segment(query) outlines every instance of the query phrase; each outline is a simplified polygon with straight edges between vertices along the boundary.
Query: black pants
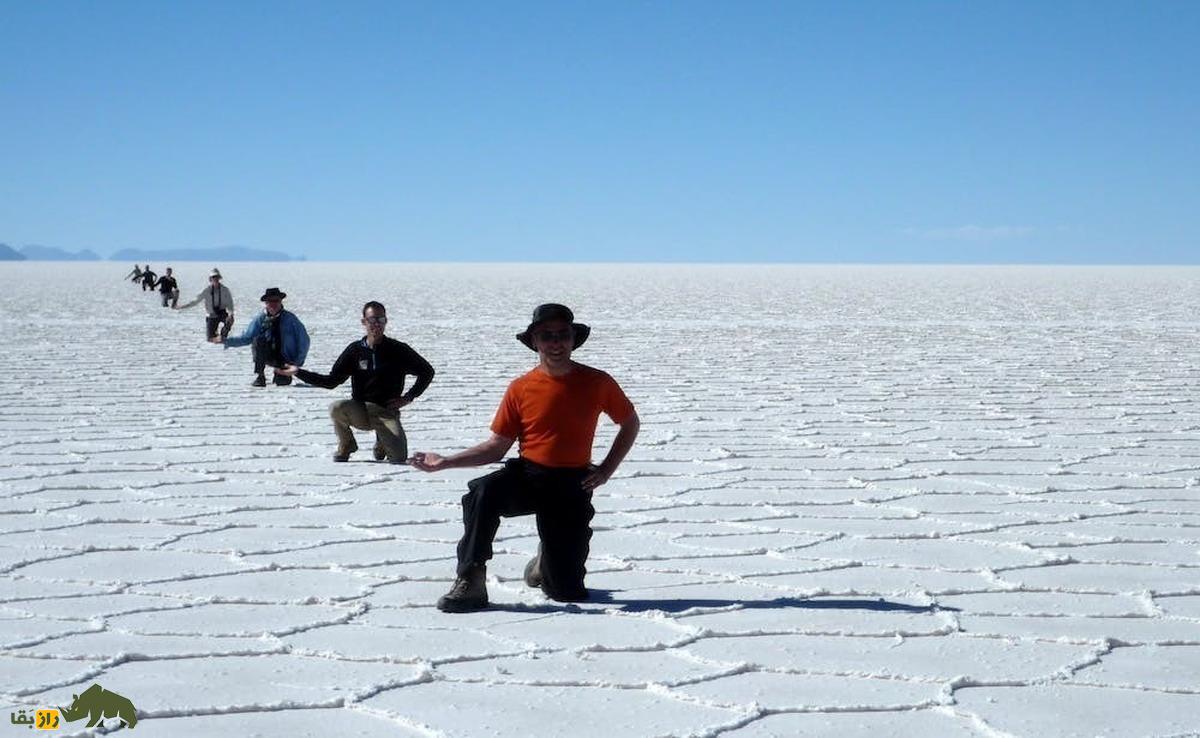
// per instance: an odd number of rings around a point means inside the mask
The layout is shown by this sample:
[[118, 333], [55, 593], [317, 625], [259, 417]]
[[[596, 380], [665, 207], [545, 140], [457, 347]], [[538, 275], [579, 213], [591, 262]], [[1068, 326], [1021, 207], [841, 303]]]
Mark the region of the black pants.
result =
[[589, 468], [551, 468], [518, 458], [506, 461], [502, 469], [468, 482], [469, 491], [462, 499], [465, 533], [458, 545], [458, 573], [462, 576], [471, 565], [484, 563], [493, 556], [492, 543], [502, 517], [534, 514], [541, 543], [541, 571], [544, 589], [551, 595], [585, 596], [584, 580], [592, 533], [590, 522], [594, 515], [590, 492], [581, 487], [582, 480], [589, 472]]
[[227, 338], [234, 322], [229, 317], [227, 311], [221, 310], [216, 317], [206, 317], [206, 338], [211, 339], [217, 335], [217, 327], [221, 326], [220, 334], [223, 338]]
[[277, 367], [283, 366], [285, 362], [277, 347], [274, 346], [269, 340], [262, 336], [257, 336], [254, 340], [252, 348], [253, 350], [254, 370], [256, 374], [262, 374], [266, 366]]

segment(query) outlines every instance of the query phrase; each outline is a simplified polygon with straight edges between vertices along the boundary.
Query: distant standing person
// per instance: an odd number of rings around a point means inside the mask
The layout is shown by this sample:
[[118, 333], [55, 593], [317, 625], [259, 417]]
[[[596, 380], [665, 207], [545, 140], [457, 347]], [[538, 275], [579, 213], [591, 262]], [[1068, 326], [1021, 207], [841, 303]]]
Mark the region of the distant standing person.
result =
[[218, 337], [215, 342], [224, 343], [226, 348], [252, 345], [255, 377], [251, 385], [257, 387], [265, 387], [265, 366], [276, 368], [272, 380], [276, 386], [289, 385], [292, 381], [292, 377], [277, 370], [288, 364], [302, 366], [307, 356], [310, 340], [303, 323], [291, 312], [283, 309], [282, 302], [287, 294], [272, 286], [259, 298], [264, 304], [264, 310], [253, 319], [241, 336], [229, 338]]
[[203, 301], [206, 313], [206, 339], [211, 342], [215, 342], [219, 327], [222, 340], [227, 337], [234, 323], [234, 303], [230, 290], [222, 282], [222, 276], [217, 268], [212, 268], [209, 277], [209, 286], [201, 290], [195, 299], [176, 308], [180, 310], [187, 309]]
[[[450, 591], [436, 602], [439, 609], [448, 612], [466, 612], [487, 607], [486, 563], [493, 555], [492, 543], [502, 517], [536, 514], [540, 542], [538, 555], [526, 564], [524, 582], [558, 601], [585, 601], [590, 595], [583, 584], [590, 547], [593, 490], [607, 481], [632, 447], [640, 427], [639, 415], [615, 380], [607, 373], [573, 361], [570, 354], [587, 340], [591, 328], [575, 321], [572, 311], [557, 303], [537, 306], [527, 329], [516, 338], [540, 356], [538, 366], [510, 383], [491, 425], [490, 439], [449, 457], [418, 451], [409, 462], [426, 472], [489, 464], [501, 460], [516, 440], [520, 440], [519, 457], [506, 461], [502, 469], [468, 482], [469, 492], [462, 498], [464, 534], [458, 545], [457, 579]], [[621, 427], [600, 466], [591, 465], [591, 453], [597, 421], [602, 411]]]
[[[385, 335], [387, 316], [384, 305], [373, 300], [363, 305], [361, 322], [366, 332], [364, 337], [349, 344], [337, 359], [328, 375], [289, 365], [276, 372], [297, 377], [311, 384], [330, 389], [337, 387], [350, 377], [352, 385], [351, 399], [336, 400], [329, 409], [339, 444], [333, 458], [334, 462], [346, 462], [358, 447], [351, 428], [375, 431], [374, 459], [381, 461], [385, 458], [392, 463], [405, 463], [408, 457], [406, 436], [400, 421], [400, 411], [423, 393], [434, 377], [434, 369], [424, 358], [408, 345]], [[404, 392], [405, 375], [415, 375], [416, 381], [408, 393]]]
[[172, 308], [177, 305], [179, 294], [178, 282], [175, 278], [171, 267], [167, 267], [164, 275], [157, 280], [155, 284], [160, 293], [162, 307], [168, 307], [168, 303]]
[[149, 264], [147, 264], [140, 277], [143, 291], [152, 290], [154, 288], [158, 275], [151, 270]]
[[131, 272], [124, 278], [135, 283], [140, 281], [142, 274], [142, 270], [136, 263]]

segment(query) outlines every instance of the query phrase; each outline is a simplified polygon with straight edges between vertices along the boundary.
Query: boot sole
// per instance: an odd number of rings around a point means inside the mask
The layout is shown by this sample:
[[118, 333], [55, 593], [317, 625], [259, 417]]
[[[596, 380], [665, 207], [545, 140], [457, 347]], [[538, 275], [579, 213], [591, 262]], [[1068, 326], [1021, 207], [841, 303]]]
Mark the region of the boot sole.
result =
[[443, 598], [438, 601], [436, 606], [440, 611], [448, 613], [466, 613], [486, 609], [489, 604], [487, 600], [479, 601], [468, 601], [446, 600]]
[[590, 601], [590, 594], [586, 589], [580, 592], [564, 593], [560, 593], [547, 590], [543, 586], [542, 591], [549, 599], [560, 602], [573, 603]]

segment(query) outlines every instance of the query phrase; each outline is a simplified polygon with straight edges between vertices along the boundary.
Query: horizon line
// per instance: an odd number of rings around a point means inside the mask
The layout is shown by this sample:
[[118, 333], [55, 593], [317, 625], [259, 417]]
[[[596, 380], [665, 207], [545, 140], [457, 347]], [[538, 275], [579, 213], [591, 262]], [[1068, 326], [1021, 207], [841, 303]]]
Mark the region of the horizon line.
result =
[[[620, 261], [616, 260], [591, 261], [577, 260], [560, 261], [546, 260], [481, 260], [461, 259], [439, 260], [359, 259], [318, 259], [304, 257], [284, 260], [222, 259], [155, 259], [160, 262], [203, 264], [214, 262], [233, 264], [441, 264], [484, 265], [633, 265], [656, 266], [689, 265], [740, 266], [944, 266], [967, 267], [1030, 266], [1129, 267], [1189, 267], [1200, 266], [1200, 261], [1095, 261], [998, 261], [994, 262], [952, 261], [798, 261], [666, 260], [661, 261], [647, 260]], [[98, 259], [0, 259], [0, 264], [37, 263], [70, 264], [105, 263], [122, 263], [126, 261], [107, 257]]]

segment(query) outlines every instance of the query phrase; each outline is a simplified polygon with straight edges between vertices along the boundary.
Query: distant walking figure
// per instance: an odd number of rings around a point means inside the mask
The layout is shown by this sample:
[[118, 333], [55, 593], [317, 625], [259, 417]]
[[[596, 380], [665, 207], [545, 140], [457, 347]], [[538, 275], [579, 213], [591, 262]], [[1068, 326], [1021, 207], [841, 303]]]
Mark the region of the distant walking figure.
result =
[[215, 339], [219, 344], [223, 342], [226, 348], [252, 345], [255, 377], [251, 385], [258, 387], [265, 387], [265, 367], [270, 366], [277, 369], [274, 373], [273, 381], [276, 386], [291, 384], [292, 377], [278, 370], [288, 364], [302, 366], [307, 356], [310, 340], [303, 323], [292, 313], [282, 308], [282, 301], [287, 295], [276, 287], [271, 287], [259, 298], [264, 304], [264, 311], [255, 316], [241, 336]]
[[[318, 373], [290, 365], [276, 372], [298, 377], [308, 383], [331, 389], [351, 378], [352, 398], [335, 401], [329, 409], [339, 445], [332, 459], [344, 463], [358, 447], [351, 428], [375, 431], [374, 459], [404, 464], [408, 457], [406, 436], [400, 421], [400, 411], [423, 393], [434, 377], [433, 367], [409, 345], [384, 335], [387, 322], [386, 308], [380, 303], [372, 300], [363, 306], [361, 322], [366, 332], [364, 337], [349, 344], [337, 359], [328, 375]], [[408, 392], [404, 393], [405, 375], [415, 375], [416, 381]]]
[[234, 316], [233, 312], [234, 304], [230, 289], [221, 283], [222, 277], [218, 269], [212, 268], [209, 277], [209, 286], [201, 290], [193, 300], [176, 308], [180, 310], [187, 309], [203, 302], [206, 313], [206, 340], [215, 343], [219, 325], [221, 340], [227, 337], [234, 323]]
[[153, 290], [157, 280], [158, 275], [151, 270], [149, 264], [147, 264], [142, 272], [141, 278], [142, 291]]
[[142, 275], [142, 270], [136, 263], [132, 270], [125, 278], [126, 279], [133, 282], [136, 282], [140, 280]]
[[[589, 337], [590, 327], [574, 321], [573, 313], [560, 303], [537, 306], [527, 329], [516, 338], [540, 356], [538, 366], [510, 383], [492, 423], [490, 439], [449, 457], [418, 451], [409, 463], [426, 472], [489, 464], [501, 460], [517, 439], [520, 457], [506, 461], [502, 469], [468, 482], [469, 492], [462, 498], [464, 534], [458, 545], [457, 581], [436, 605], [445, 612], [465, 612], [487, 607], [486, 565], [493, 553], [492, 543], [502, 517], [536, 514], [540, 553], [525, 566], [525, 584], [541, 588], [548, 597], [561, 601], [583, 601], [589, 597], [584, 581], [590, 546], [593, 490], [606, 482], [632, 447], [641, 426], [636, 410], [615, 380], [606, 373], [571, 360], [571, 354]], [[621, 427], [600, 466], [591, 465], [591, 451], [598, 418], [602, 411]]]
[[178, 301], [179, 293], [178, 283], [173, 274], [171, 267], [167, 267], [164, 275], [157, 280], [155, 284], [160, 293], [162, 307], [175, 307]]

